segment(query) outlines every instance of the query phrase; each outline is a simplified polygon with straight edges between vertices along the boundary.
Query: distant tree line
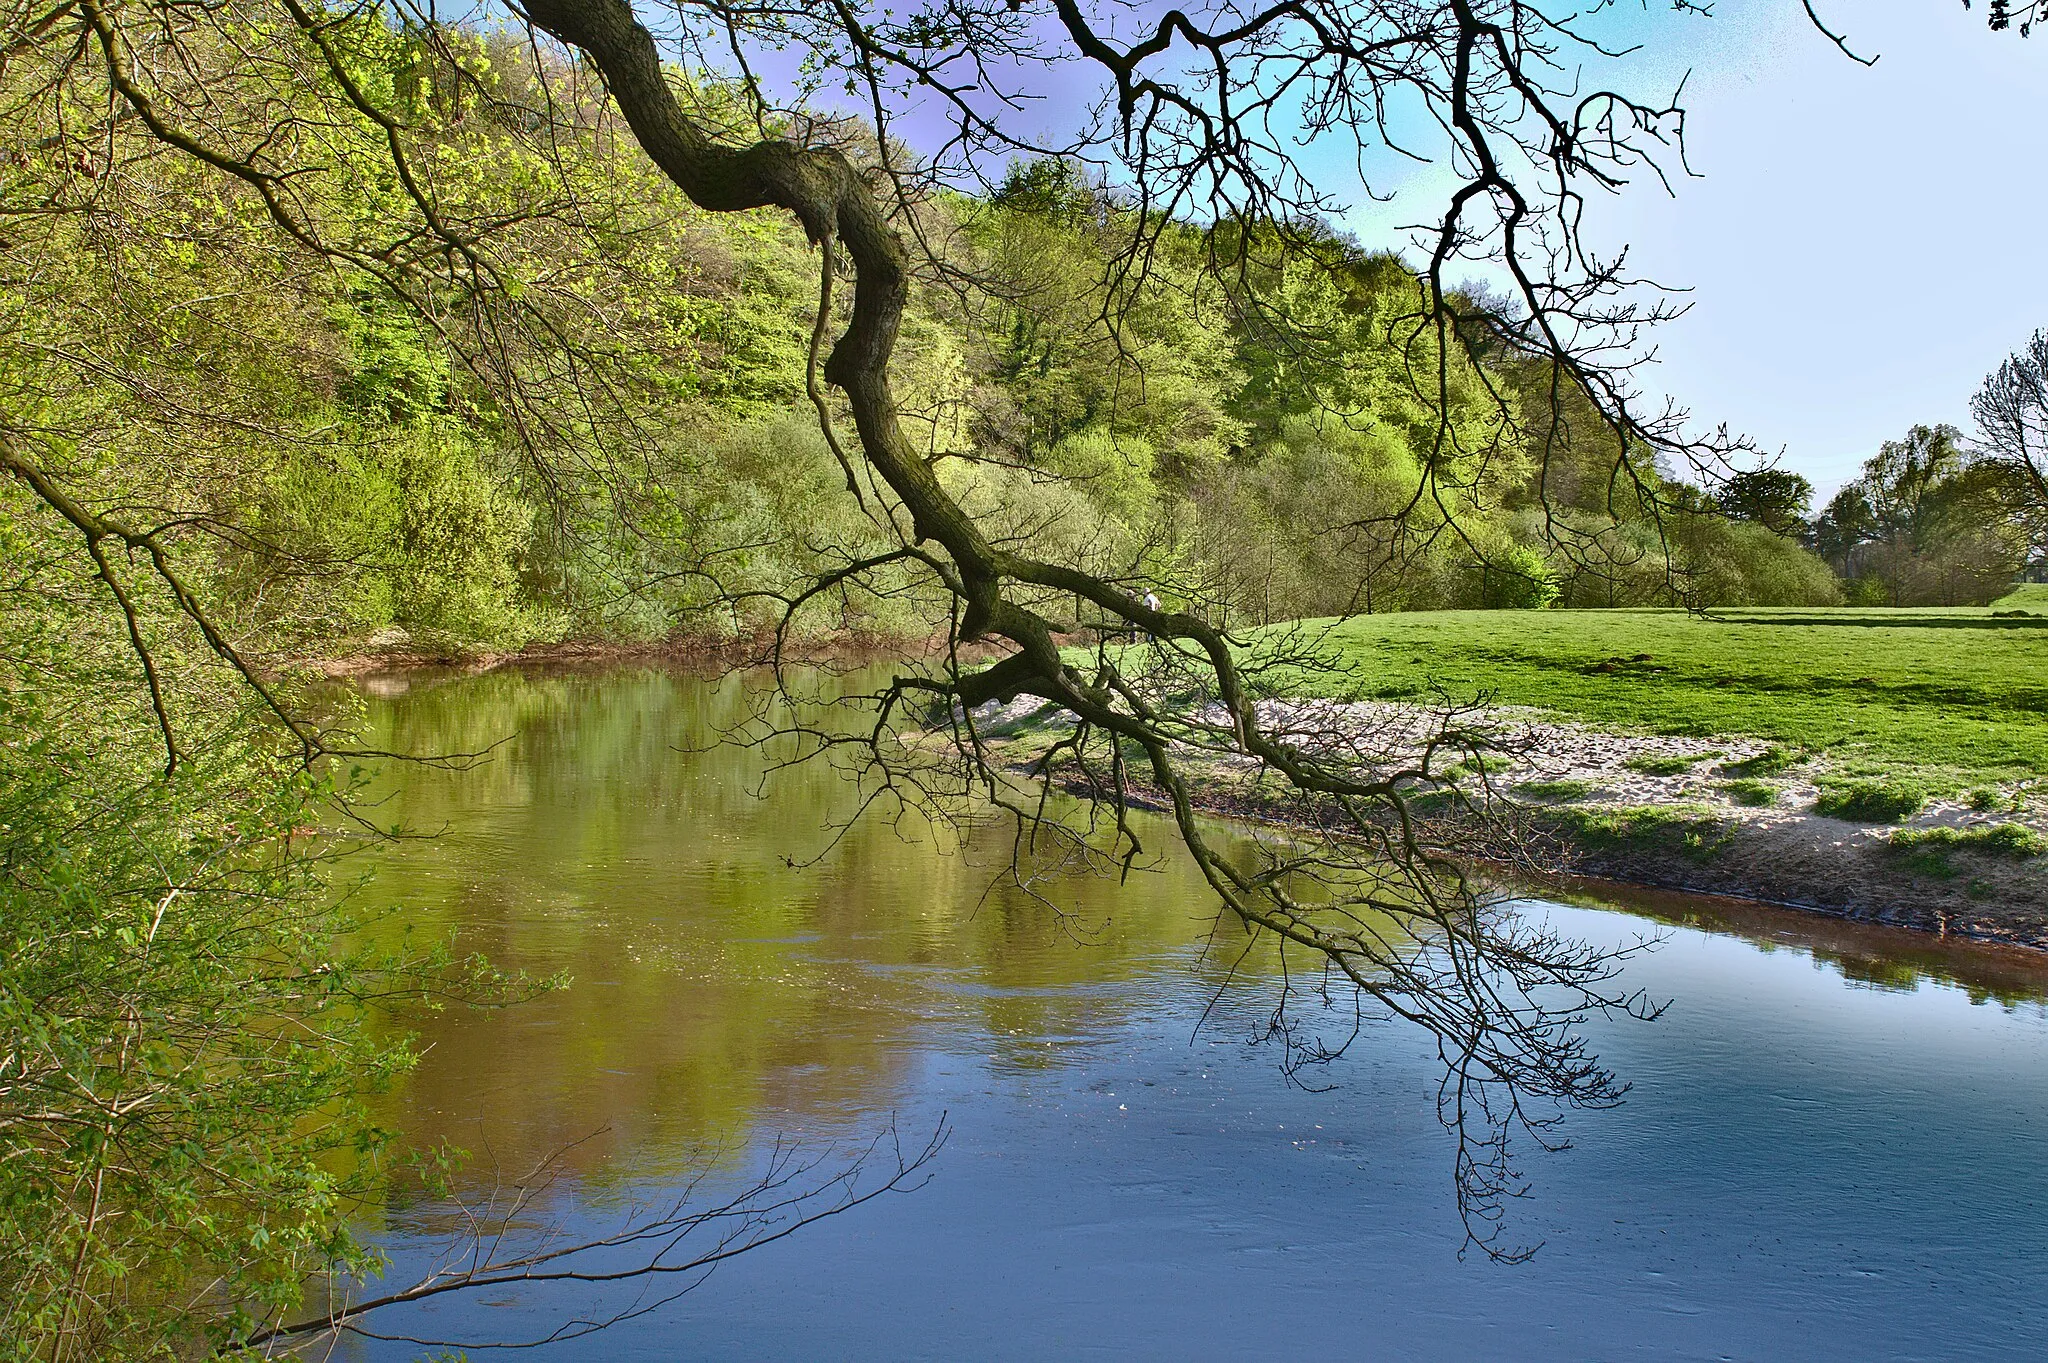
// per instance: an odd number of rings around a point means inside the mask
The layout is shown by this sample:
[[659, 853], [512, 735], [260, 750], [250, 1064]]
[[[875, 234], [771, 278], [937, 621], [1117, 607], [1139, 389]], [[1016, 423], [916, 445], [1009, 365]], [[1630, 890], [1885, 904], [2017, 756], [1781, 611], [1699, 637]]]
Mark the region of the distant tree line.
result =
[[1737, 473], [1716, 489], [1713, 502], [1726, 516], [1799, 541], [1817, 553], [1843, 581], [1847, 600], [1857, 604], [1907, 606], [1984, 604], [2005, 593], [2017, 577], [2048, 567], [2048, 331], [2041, 331], [1988, 377], [1970, 404], [1976, 430], [1971, 436], [1951, 425], [1915, 425], [1902, 439], [1886, 442], [1816, 515], [1812, 508], [1814, 489], [1807, 478], [1785, 469], [1767, 468]]

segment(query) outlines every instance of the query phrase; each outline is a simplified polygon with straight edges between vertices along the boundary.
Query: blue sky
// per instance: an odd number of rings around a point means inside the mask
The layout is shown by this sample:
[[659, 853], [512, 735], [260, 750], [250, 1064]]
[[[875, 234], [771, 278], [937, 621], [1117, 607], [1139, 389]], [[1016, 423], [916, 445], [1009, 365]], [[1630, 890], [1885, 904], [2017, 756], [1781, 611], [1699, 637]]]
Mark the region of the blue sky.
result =
[[[1691, 179], [1674, 179], [1672, 195], [1646, 176], [1619, 196], [1595, 199], [1587, 216], [1587, 237], [1609, 252], [1626, 244], [1632, 273], [1683, 290], [1691, 312], [1659, 329], [1656, 363], [1639, 374], [1648, 395], [1670, 395], [1703, 429], [1724, 422], [1815, 482], [1822, 502], [1882, 443], [1918, 423], [1948, 422], [1969, 430], [1968, 401], [1987, 373], [2048, 321], [2048, 261], [2041, 257], [2048, 217], [2048, 35], [1994, 34], [1957, 0], [1815, 0], [1821, 16], [1875, 66], [1853, 63], [1811, 26], [1798, 0], [1718, 0], [1710, 17], [1671, 11], [1668, 0], [1617, 0], [1583, 25], [1611, 47], [1640, 46], [1623, 60], [1588, 66], [1585, 79], [1648, 98], [1670, 95], [1683, 79]], [[1432, 210], [1444, 193], [1440, 172], [1414, 173], [1394, 204], [1352, 213], [1349, 224], [1365, 243], [1399, 244], [1390, 229]]]
[[1705, 22], [1664, 13], [1636, 18], [1652, 45], [1636, 63], [1647, 76], [1671, 76], [1687, 59], [1690, 161], [1700, 178], [1678, 184], [1674, 199], [1650, 189], [1605, 204], [1596, 230], [1603, 240], [1632, 243], [1631, 263], [1664, 282], [1691, 286], [1692, 313], [1666, 327], [1647, 386], [1673, 395], [1704, 421], [1728, 421], [1831, 492], [1883, 441], [1922, 421], [1968, 425], [1968, 400], [1987, 372], [2048, 320], [2048, 262], [2042, 258], [2048, 201], [2041, 137], [2048, 133], [2048, 35], [1993, 34], [1956, 0], [1818, 0], [1824, 18], [1876, 66], [1852, 64], [1810, 27], [1797, 0], [1725, 0]]

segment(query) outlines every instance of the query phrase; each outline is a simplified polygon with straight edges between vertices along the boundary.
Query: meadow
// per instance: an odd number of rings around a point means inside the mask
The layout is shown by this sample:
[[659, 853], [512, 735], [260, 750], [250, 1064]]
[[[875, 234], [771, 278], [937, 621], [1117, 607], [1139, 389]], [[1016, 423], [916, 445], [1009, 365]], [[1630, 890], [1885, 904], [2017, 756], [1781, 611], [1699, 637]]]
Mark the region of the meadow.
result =
[[1268, 694], [1424, 701], [1439, 696], [1532, 708], [1604, 728], [1657, 734], [1760, 739], [1825, 760], [1834, 772], [1908, 775], [1936, 789], [1956, 790], [1981, 781], [2014, 782], [2048, 772], [2048, 587], [2033, 587], [1982, 608], [1756, 608], [1692, 614], [1679, 610], [1455, 611], [1376, 615], [1326, 623], [1318, 648], [1339, 670], [1277, 668], [1260, 679]]

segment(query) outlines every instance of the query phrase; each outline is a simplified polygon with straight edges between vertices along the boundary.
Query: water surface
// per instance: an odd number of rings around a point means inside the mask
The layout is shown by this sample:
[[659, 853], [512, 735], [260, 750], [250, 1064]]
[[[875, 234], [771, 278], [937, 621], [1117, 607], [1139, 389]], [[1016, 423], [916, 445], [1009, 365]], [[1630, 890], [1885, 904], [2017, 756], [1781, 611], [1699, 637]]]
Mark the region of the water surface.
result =
[[[1074, 881], [1044, 903], [995, 883], [1009, 845], [996, 828], [951, 855], [878, 824], [830, 841], [850, 787], [822, 768], [761, 782], [761, 754], [706, 744], [743, 714], [745, 686], [645, 669], [385, 683], [370, 704], [381, 743], [446, 752], [510, 740], [472, 771], [407, 770], [382, 817], [441, 835], [383, 855], [372, 893], [509, 967], [574, 976], [572, 988], [512, 1009], [423, 1018], [424, 1062], [389, 1101], [388, 1120], [416, 1142], [445, 1138], [473, 1152], [457, 1191], [475, 1200], [501, 1175], [566, 1149], [541, 1214], [593, 1234], [702, 1175], [711, 1193], [742, 1181], [780, 1141], [829, 1158], [893, 1129], [915, 1145], [944, 1121], [951, 1133], [923, 1183], [737, 1259], [664, 1309], [541, 1351], [548, 1359], [1447, 1358], [2029, 1358], [2048, 1345], [2048, 974], [2026, 955], [1667, 897], [1620, 908], [1532, 901], [1523, 907], [1598, 943], [1664, 937], [1625, 977], [1672, 1004], [1658, 1023], [1594, 1022], [1600, 1053], [1634, 1086], [1623, 1107], [1568, 1118], [1569, 1151], [1525, 1158], [1530, 1191], [1504, 1209], [1510, 1239], [1542, 1248], [1519, 1266], [1464, 1255], [1431, 1045], [1403, 1024], [1375, 1020], [1312, 1093], [1286, 1079], [1270, 1046], [1249, 1045], [1277, 997], [1269, 958], [1245, 961], [1186, 864], [1169, 859], [1123, 886]], [[423, 1338], [522, 1341], [674, 1291], [671, 1281], [645, 1294], [550, 1288], [446, 1300], [378, 1327]], [[377, 1230], [403, 1270], [445, 1242], [449, 1206], [401, 1192]], [[409, 1358], [414, 1345], [355, 1341], [354, 1357]]]

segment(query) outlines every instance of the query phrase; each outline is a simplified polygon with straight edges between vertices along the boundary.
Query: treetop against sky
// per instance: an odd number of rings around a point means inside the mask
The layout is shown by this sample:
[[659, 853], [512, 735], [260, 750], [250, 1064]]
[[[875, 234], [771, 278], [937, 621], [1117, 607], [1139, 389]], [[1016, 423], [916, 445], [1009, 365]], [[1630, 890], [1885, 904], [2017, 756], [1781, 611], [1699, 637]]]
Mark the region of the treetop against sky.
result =
[[[2014, 267], [1996, 243], [2021, 236], [2048, 210], [2048, 190], [2015, 159], [2022, 134], [2048, 114], [2048, 45], [1986, 33], [1986, 10], [1938, 0], [1876, 0], [1820, 6], [1819, 15], [1868, 67], [1838, 51], [1795, 0], [1723, 0], [1708, 13], [1665, 5], [1538, 6], [1560, 17], [1583, 12], [1576, 29], [1608, 50], [1560, 50], [1559, 67], [1655, 103], [1683, 89], [1689, 176], [1674, 165], [1669, 195], [1649, 176], [1590, 205], [1587, 235], [1610, 251], [1627, 245], [1636, 272], [1684, 292], [1689, 314], [1659, 328], [1657, 367], [1641, 375], [1646, 390], [1669, 394], [1704, 424], [1727, 422], [1814, 480], [1824, 501], [1879, 444], [1919, 422], [1967, 424], [1967, 402], [1984, 375], [2048, 318], [2048, 276]], [[1402, 246], [1419, 259], [1414, 227], [1437, 213], [1456, 171], [1429, 143], [1428, 114], [1413, 100], [1390, 105], [1388, 128], [1430, 161], [1384, 153], [1361, 161], [1349, 137], [1304, 134], [1298, 119], [1276, 123], [1310, 177], [1343, 208], [1333, 218], [1370, 247]], [[995, 60], [988, 67], [979, 106], [1021, 142], [1055, 148], [1067, 142], [1103, 96], [1102, 70], [1067, 59]], [[955, 111], [929, 91], [891, 109], [892, 131], [920, 152], [935, 153], [953, 136]], [[1103, 29], [1127, 41], [1169, 9], [1169, 5], [1100, 6]], [[769, 83], [800, 84], [805, 54], [789, 48], [752, 57]], [[1051, 7], [1021, 16], [1043, 58], [1061, 52]], [[853, 113], [870, 113], [865, 95], [818, 84], [812, 100]], [[1467, 273], [1482, 280], [1495, 273], [1475, 262]], [[1183, 7], [1200, 17], [1229, 7]]]

